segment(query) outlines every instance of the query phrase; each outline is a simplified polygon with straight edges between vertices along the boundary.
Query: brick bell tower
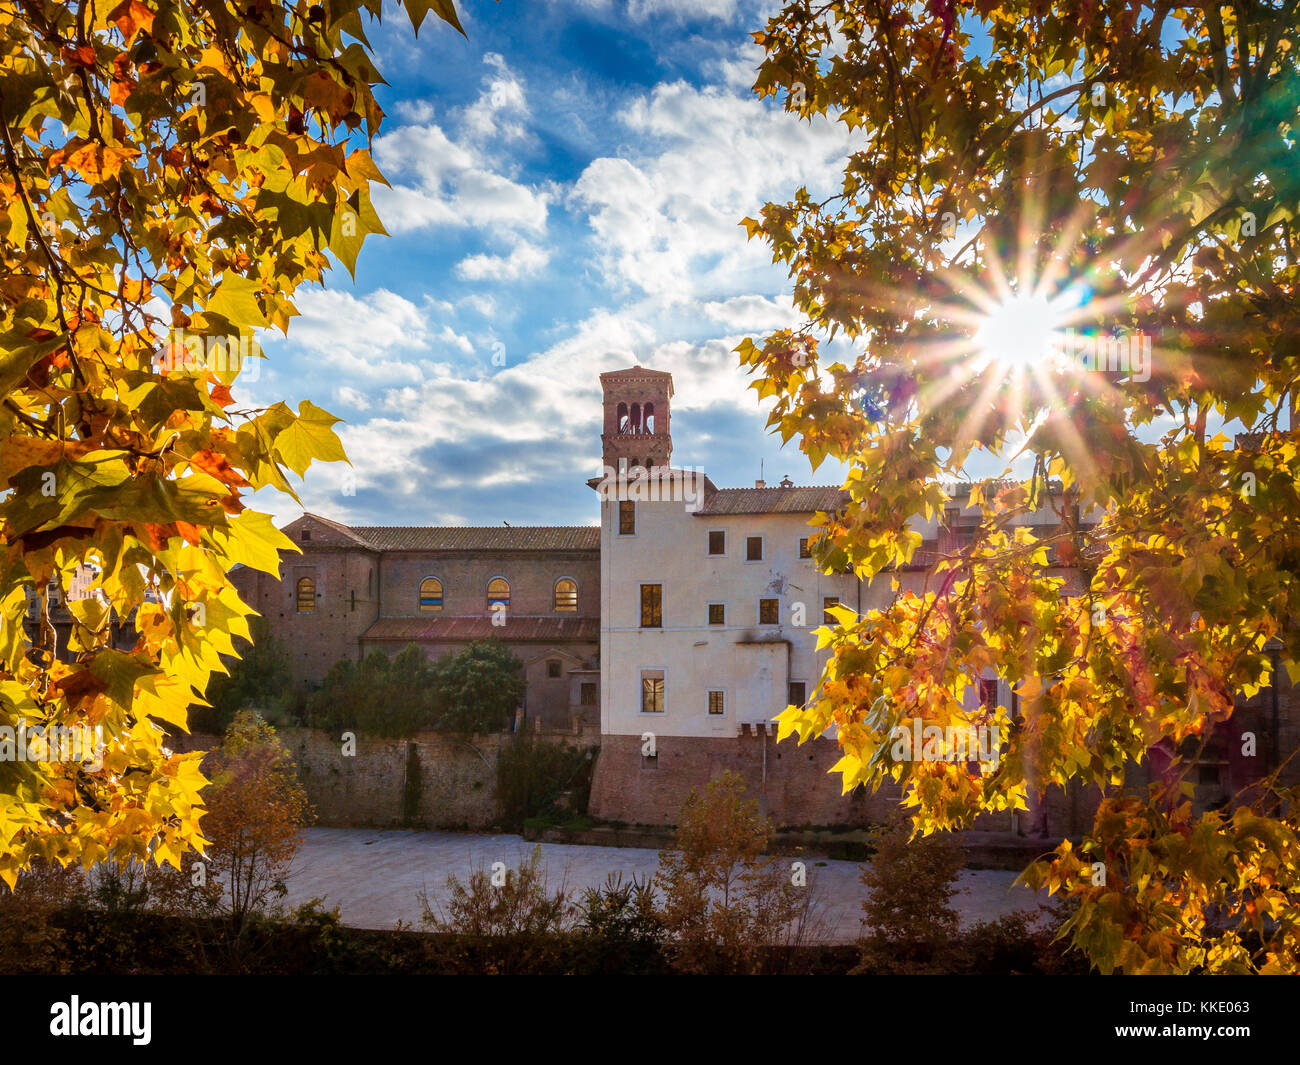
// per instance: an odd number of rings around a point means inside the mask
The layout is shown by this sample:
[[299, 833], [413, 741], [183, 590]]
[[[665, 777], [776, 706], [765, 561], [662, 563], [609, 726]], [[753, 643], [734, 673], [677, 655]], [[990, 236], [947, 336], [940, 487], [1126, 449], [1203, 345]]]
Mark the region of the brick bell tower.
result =
[[640, 466], [648, 468], [669, 466], [672, 447], [670, 432], [670, 402], [673, 392], [671, 373], [646, 369], [639, 366], [600, 374], [603, 393], [604, 413], [602, 440], [604, 465], [614, 470], [631, 469]]

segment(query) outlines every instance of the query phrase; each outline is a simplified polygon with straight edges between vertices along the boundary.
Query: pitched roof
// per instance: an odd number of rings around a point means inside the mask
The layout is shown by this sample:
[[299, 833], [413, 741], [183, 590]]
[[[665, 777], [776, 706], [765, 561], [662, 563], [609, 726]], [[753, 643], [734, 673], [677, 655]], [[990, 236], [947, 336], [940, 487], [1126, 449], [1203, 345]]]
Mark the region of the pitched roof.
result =
[[376, 546], [367, 540], [354, 528], [321, 516], [312, 512], [306, 512], [301, 516], [281, 529], [286, 532], [299, 526], [310, 519], [310, 523], [320, 525], [347, 541], [365, 547], [372, 549]]
[[502, 526], [483, 527], [438, 527], [364, 526], [352, 527], [353, 532], [380, 550], [502, 551], [579, 550], [599, 550], [600, 530], [598, 526], [548, 527], [538, 526]]
[[595, 617], [543, 617], [507, 616], [504, 625], [492, 625], [492, 618], [481, 616], [451, 616], [447, 617], [422, 617], [380, 618], [360, 638], [367, 641], [439, 642], [466, 642], [490, 639], [509, 641], [543, 641], [552, 642], [571, 641], [596, 642], [600, 639], [600, 620]]
[[703, 504], [695, 513], [699, 516], [760, 514], [773, 513], [811, 513], [819, 511], [833, 512], [848, 502], [851, 496], [845, 491], [833, 486], [801, 486], [777, 487], [719, 489], [707, 495]]

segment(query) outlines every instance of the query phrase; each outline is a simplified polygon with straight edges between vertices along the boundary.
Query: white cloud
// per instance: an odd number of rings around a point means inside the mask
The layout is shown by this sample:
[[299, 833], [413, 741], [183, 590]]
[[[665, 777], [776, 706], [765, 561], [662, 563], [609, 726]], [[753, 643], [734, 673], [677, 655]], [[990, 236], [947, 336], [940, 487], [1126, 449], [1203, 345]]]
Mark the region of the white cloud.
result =
[[[498, 167], [501, 159], [509, 157], [498, 149], [501, 141], [525, 137], [529, 113], [521, 85], [500, 56], [492, 52], [485, 60], [492, 69], [476, 101], [460, 112], [460, 133], [455, 138], [433, 119], [433, 107], [419, 101], [397, 108], [408, 123], [375, 139], [374, 158], [394, 187], [374, 187], [375, 202], [389, 232], [397, 235], [426, 229], [476, 227], [545, 233], [550, 192], [518, 182]], [[491, 153], [482, 145], [491, 140]]]
[[601, 267], [616, 287], [643, 292], [669, 302], [686, 303], [701, 295], [731, 295], [765, 288], [769, 294], [785, 287], [781, 276], [773, 271], [767, 248], [747, 240], [740, 219], [756, 215], [766, 200], [786, 197], [801, 183], [816, 191], [831, 189], [851, 142], [844, 128], [822, 121], [803, 123], [747, 94], [711, 86], [701, 89], [681, 81], [662, 85], [632, 103], [620, 117], [647, 147], [635, 158], [601, 158], [593, 161], [579, 178], [572, 195], [573, 202], [587, 209]]
[[550, 260], [550, 251], [522, 240], [507, 256], [495, 256], [480, 254], [468, 257], [456, 266], [457, 275], [466, 280], [515, 280], [536, 275]]

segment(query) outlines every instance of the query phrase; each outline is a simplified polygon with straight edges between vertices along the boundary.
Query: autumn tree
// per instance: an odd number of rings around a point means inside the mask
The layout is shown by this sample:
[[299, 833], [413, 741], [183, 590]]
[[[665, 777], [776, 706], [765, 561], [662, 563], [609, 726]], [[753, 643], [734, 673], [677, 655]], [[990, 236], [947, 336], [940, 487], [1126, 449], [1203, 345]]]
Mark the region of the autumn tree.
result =
[[[352, 269], [366, 236], [384, 231], [369, 199], [371, 181], [383, 181], [365, 146], [383, 117], [372, 90], [380, 80], [364, 30], [381, 13], [381, 0], [201, 0], [102, 1], [21, 0], [0, 6], [0, 487], [0, 726], [103, 726], [108, 748], [100, 767], [71, 763], [0, 763], [0, 878], [10, 885], [33, 859], [88, 865], [106, 857], [176, 863], [184, 851], [201, 846], [199, 754], [177, 755], [164, 748], [162, 726], [186, 726], [188, 708], [248, 630], [248, 613], [226, 574], [237, 563], [274, 573], [288, 543], [265, 514], [245, 509], [244, 493], [268, 486], [287, 493], [313, 460], [344, 460], [331, 416], [308, 402], [252, 410], [236, 404], [237, 376], [257, 366], [256, 330], [289, 328], [298, 286], [323, 280], [333, 261]], [[53, 580], [65, 596], [73, 575], [87, 563], [99, 568], [90, 596], [68, 604], [76, 622], [67, 648], [56, 648], [46, 591]], [[450, 0], [404, 0], [416, 30], [430, 10], [459, 28]], [[125, 653], [108, 645], [110, 615], [133, 619], [139, 642]], [[33, 598], [37, 620], [30, 635], [23, 620]]]
[[[754, 89], [804, 118], [842, 122], [856, 142], [827, 199], [803, 188], [744, 223], [788, 267], [802, 324], [739, 346], [760, 396], [773, 400], [769, 425], [818, 463], [829, 457], [847, 464], [848, 507], [822, 517], [814, 555], [828, 571], [848, 566], [886, 592], [884, 605], [856, 617], [845, 610], [824, 637], [831, 654], [815, 698], [782, 714], [779, 734], [807, 740], [836, 724], [844, 788], [899, 780], [921, 831], [968, 827], [979, 813], [1025, 808], [1029, 793], [1079, 780], [1107, 793], [1081, 851], [1064, 844], [1027, 878], [1079, 899], [1071, 935], [1101, 971], [1293, 971], [1298, 967], [1297, 790], [1271, 766], [1224, 810], [1195, 814], [1185, 797], [1186, 756], [1148, 792], [1122, 786], [1153, 745], [1193, 751], [1233, 717], [1235, 700], [1299, 672], [1300, 457], [1292, 417], [1300, 368], [1297, 242], [1300, 4], [1046, 1], [1042, 2], [847, 0], [788, 4], [755, 37], [765, 53]], [[892, 726], [928, 724], [1003, 728], [1002, 759], [976, 774], [949, 763], [896, 760], [888, 742]], [[980, 512], [975, 534], [910, 586], [898, 570], [920, 560], [918, 524], [943, 518], [947, 482], [974, 481], [972, 455], [1014, 483], [974, 483], [969, 500]], [[970, 711], [964, 692], [990, 669], [1015, 687], [1019, 706]], [[1105, 352], [1100, 373], [1080, 344]], [[1023, 520], [1046, 508], [1048, 524]]]
[[769, 819], [759, 814], [757, 801], [745, 798], [744, 779], [728, 771], [701, 789], [693, 789], [681, 809], [673, 847], [662, 852], [655, 881], [661, 895], [660, 914], [668, 952], [678, 971], [700, 973], [758, 972], [761, 948], [785, 940], [788, 926], [801, 914], [800, 891], [791, 878], [790, 867], [763, 856], [774, 829]]

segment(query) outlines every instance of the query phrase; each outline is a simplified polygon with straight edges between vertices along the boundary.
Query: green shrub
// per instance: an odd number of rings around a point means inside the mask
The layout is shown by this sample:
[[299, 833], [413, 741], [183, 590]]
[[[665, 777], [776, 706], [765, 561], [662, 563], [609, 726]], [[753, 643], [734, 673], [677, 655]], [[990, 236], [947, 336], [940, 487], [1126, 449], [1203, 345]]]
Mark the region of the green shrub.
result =
[[[540, 740], [531, 734], [523, 733], [514, 736], [501, 747], [497, 763], [497, 791], [501, 827], [517, 832], [529, 821], [540, 827], [554, 827], [569, 818], [584, 815], [588, 804], [596, 749], [574, 747]], [[568, 809], [562, 809], [559, 800], [564, 794], [568, 794]]]
[[864, 932], [860, 940], [861, 960], [857, 971], [869, 973], [931, 973], [959, 971], [966, 961], [959, 933], [959, 916], [950, 901], [960, 890], [956, 883], [965, 862], [960, 848], [950, 835], [936, 834], [911, 840], [911, 821], [901, 814], [887, 825], [875, 827], [870, 834], [871, 864], [863, 868], [862, 879], [870, 894], [863, 904]]
[[656, 904], [653, 877], [624, 880], [621, 873], [611, 873], [602, 887], [587, 887], [575, 908], [578, 931], [586, 937], [587, 959], [584, 971], [605, 974], [640, 974], [661, 973], [667, 969], [663, 950], [664, 924]]

